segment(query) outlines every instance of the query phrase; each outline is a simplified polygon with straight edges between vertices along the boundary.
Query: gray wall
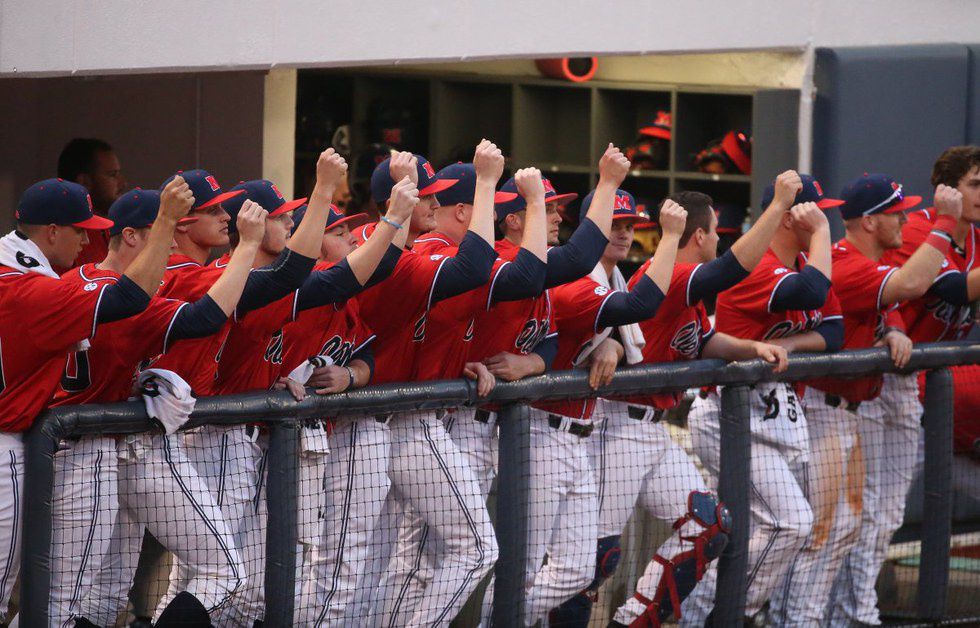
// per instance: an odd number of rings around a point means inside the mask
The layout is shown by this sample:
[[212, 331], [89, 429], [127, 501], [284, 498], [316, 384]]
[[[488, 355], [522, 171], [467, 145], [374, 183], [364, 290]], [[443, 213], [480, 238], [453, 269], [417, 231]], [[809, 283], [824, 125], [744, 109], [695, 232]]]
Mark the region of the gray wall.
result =
[[20, 193], [34, 181], [56, 175], [57, 156], [65, 143], [75, 136], [100, 137], [115, 146], [130, 186], [155, 187], [174, 170], [204, 167], [211, 171], [223, 185], [261, 176], [264, 72], [241, 72], [237, 73], [185, 74], [95, 78], [0, 79], [0, 118], [3, 122], [3, 140], [0, 144], [0, 226], [5, 232], [12, 224], [13, 211]]

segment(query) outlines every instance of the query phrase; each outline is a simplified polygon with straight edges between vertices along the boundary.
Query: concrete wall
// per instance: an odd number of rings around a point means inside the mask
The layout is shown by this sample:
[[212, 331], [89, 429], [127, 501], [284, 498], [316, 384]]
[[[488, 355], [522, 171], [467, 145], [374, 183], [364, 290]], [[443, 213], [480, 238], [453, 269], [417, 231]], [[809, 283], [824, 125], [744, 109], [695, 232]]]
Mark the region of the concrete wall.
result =
[[594, 53], [612, 55], [657, 52], [800, 49], [810, 46], [843, 46], [936, 43], [976, 43], [980, 3], [963, 0], [811, 0], [681, 1], [621, 0], [600, 5], [592, 0], [465, 0], [451, 4], [378, 0], [370, 3], [348, 0], [295, 0], [271, 3], [263, 0], [172, 0], [164, 2], [84, 2], [80, 0], [4, 0], [0, 5], [0, 75], [89, 74], [200, 69], [217, 70], [413, 62]]
[[0, 79], [0, 119], [4, 120], [4, 141], [0, 143], [0, 228], [9, 229], [16, 200], [25, 188], [38, 179], [55, 176], [58, 153], [66, 142], [76, 136], [103, 138], [116, 148], [130, 186], [155, 187], [174, 170], [205, 166], [225, 185], [262, 175], [263, 159], [264, 72], [129, 77], [34, 79]]

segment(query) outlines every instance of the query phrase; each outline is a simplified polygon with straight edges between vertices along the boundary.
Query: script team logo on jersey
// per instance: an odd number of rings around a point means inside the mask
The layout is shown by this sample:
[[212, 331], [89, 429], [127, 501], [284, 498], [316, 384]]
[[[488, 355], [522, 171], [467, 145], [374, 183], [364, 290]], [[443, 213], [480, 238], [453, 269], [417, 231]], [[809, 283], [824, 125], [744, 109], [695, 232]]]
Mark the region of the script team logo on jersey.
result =
[[283, 333], [281, 329], [273, 334], [267, 347], [263, 359], [267, 362], [274, 364], [281, 364], [283, 355]]
[[532, 318], [526, 321], [523, 328], [515, 341], [515, 348], [518, 353], [525, 355], [529, 354], [539, 342], [543, 340], [547, 333], [549, 327], [547, 319], [541, 320]]
[[425, 337], [425, 333], [427, 317], [427, 312], [425, 312], [416, 322], [413, 329], [413, 336], [412, 338], [413, 342], [422, 342]]
[[339, 335], [334, 335], [325, 342], [318, 355], [325, 355], [330, 357], [337, 366], [346, 366], [350, 360], [353, 353], [353, 343], [346, 341]]
[[784, 320], [777, 323], [770, 328], [763, 336], [763, 340], [783, 338], [791, 336], [814, 329], [822, 323], [824, 317], [820, 311], [807, 311], [803, 313], [805, 321], [789, 320]]
[[689, 359], [696, 359], [698, 355], [702, 332], [700, 322], [696, 320], [690, 322], [679, 328], [670, 342], [671, 349]]

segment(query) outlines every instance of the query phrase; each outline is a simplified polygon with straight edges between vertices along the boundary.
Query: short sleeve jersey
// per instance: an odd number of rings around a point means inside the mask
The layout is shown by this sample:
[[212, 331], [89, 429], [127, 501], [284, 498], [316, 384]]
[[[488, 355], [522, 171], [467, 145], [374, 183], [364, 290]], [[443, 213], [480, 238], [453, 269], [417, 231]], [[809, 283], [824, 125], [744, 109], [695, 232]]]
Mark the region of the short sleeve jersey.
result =
[[[232, 326], [229, 320], [217, 334], [202, 338], [184, 340], [151, 364], [156, 368], [168, 369], [177, 373], [190, 385], [196, 396], [212, 396], [217, 373], [219, 352]], [[162, 297], [191, 302], [201, 299], [222, 274], [223, 268], [213, 264], [204, 266], [185, 255], [177, 254], [170, 257], [158, 295]]]
[[[474, 326], [474, 336], [469, 349], [468, 361], [480, 361], [503, 352], [525, 355], [529, 354], [543, 339], [558, 332], [554, 322], [552, 302], [553, 289], [549, 289], [537, 297], [514, 301], [488, 302], [489, 307], [483, 309], [477, 313]], [[505, 239], [501, 239], [494, 244], [500, 260], [513, 261], [520, 250], [519, 246]]]
[[[188, 304], [182, 301], [153, 296], [148, 307], [138, 315], [100, 326], [98, 337], [91, 340], [89, 349], [70, 353], [60, 385], [55, 394], [53, 406], [125, 401], [130, 395], [134, 378], [141, 364], [166, 352], [171, 342], [170, 333], [179, 311]], [[90, 263], [67, 272], [61, 280], [80, 286], [92, 283], [108, 285], [116, 282], [120, 275], [112, 271], [99, 269]]]
[[[587, 275], [580, 279], [553, 289], [555, 323], [558, 330], [558, 349], [553, 365], [553, 370], [566, 370], [576, 366], [583, 351], [594, 336], [602, 331], [599, 325], [599, 318], [604, 304], [615, 291], [601, 285]], [[535, 403], [534, 407], [556, 414], [578, 419], [590, 419], [595, 405], [594, 399], [578, 399]]]
[[[930, 293], [905, 303], [900, 308], [908, 335], [915, 343], [947, 341], [965, 338], [973, 326], [970, 307], [953, 305]], [[937, 216], [935, 210], [930, 208], [912, 213], [903, 229], [903, 246], [899, 249], [887, 252], [882, 262], [898, 266], [903, 265], [928, 237]], [[978, 228], [973, 225], [966, 237], [964, 249], [951, 245], [936, 281], [954, 272], [968, 273], [980, 264], [977, 258]]]
[[[893, 308], [883, 306], [881, 300], [886, 282], [898, 268], [886, 263], [879, 263], [867, 257], [845, 239], [835, 245], [832, 252], [832, 277], [833, 289], [839, 300], [844, 317], [844, 349], [859, 349], [871, 347], [882, 336], [888, 314]], [[811, 386], [840, 396], [852, 402], [866, 401], [877, 397], [881, 390], [882, 376], [878, 376], [849, 380], [820, 380], [807, 382]]]
[[106, 286], [103, 282], [72, 283], [36, 273], [27, 273], [0, 265], [0, 432], [21, 432], [26, 430], [50, 400], [62, 377], [67, 356], [81, 340], [96, 337], [98, 308]]

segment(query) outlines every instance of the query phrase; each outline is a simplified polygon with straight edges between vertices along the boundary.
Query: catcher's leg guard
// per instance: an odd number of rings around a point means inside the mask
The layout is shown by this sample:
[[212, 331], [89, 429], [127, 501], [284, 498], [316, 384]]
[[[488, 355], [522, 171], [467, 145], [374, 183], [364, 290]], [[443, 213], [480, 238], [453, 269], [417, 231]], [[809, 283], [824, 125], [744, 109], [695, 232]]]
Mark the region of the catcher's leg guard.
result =
[[599, 588], [614, 572], [620, 559], [620, 535], [599, 538], [597, 544], [596, 576], [587, 588], [560, 605], [549, 613], [549, 625], [553, 627], [560, 626], [564, 628], [587, 628], [592, 608]]
[[[673, 524], [682, 541], [693, 543], [693, 548], [682, 552], [668, 559], [658, 554], [652, 559], [663, 566], [663, 573], [653, 599], [648, 599], [637, 593], [634, 597], [647, 606], [647, 611], [633, 623], [634, 627], [651, 627], [659, 628], [664, 620], [671, 616], [679, 621], [681, 604], [702, 578], [709, 563], [720, 555], [727, 543], [731, 524], [731, 516], [727, 508], [710, 494], [696, 491], [689, 494], [688, 512]], [[702, 528], [698, 534], [685, 535], [682, 529], [689, 522], [693, 522]]]

